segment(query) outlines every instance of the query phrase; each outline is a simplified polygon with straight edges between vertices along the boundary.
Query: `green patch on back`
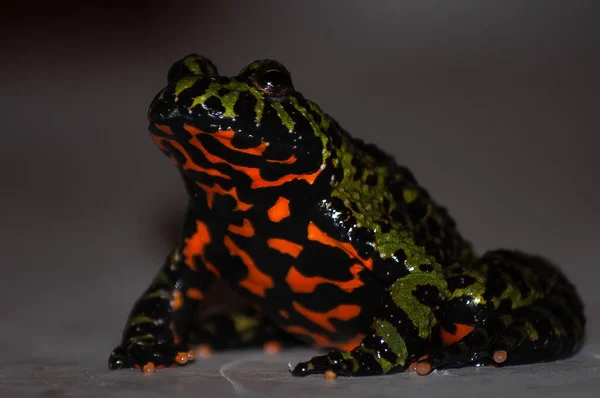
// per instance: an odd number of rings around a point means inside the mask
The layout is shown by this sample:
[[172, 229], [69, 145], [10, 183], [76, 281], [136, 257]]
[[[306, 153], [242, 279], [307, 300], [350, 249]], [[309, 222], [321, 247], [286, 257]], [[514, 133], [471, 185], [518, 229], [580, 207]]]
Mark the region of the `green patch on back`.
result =
[[431, 307], [420, 302], [412, 293], [420, 286], [433, 286], [439, 291], [443, 298], [447, 293], [448, 289], [446, 281], [441, 273], [416, 271], [401, 278], [392, 284], [389, 289], [390, 294], [395, 304], [404, 311], [417, 329], [421, 338], [426, 339], [430, 336], [434, 326], [438, 323]]
[[[398, 333], [396, 329], [392, 324], [385, 320], [377, 319], [374, 323], [374, 328], [378, 336], [384, 339], [387, 345], [398, 358], [397, 362], [393, 364], [384, 359], [381, 363], [378, 361], [386, 373], [392, 368], [399, 365], [405, 366], [408, 354], [406, 345], [404, 339]], [[376, 356], [376, 359], [382, 360], [383, 359]]]

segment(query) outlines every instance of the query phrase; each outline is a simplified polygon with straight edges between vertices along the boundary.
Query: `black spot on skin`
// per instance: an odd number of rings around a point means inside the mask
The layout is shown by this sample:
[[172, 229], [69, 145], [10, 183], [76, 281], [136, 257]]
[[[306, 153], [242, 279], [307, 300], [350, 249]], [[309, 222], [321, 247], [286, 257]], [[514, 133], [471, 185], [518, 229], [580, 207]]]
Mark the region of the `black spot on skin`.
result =
[[376, 186], [377, 182], [377, 176], [373, 174], [369, 174], [364, 182], [368, 185], [372, 186]]
[[401, 249], [400, 249], [395, 252], [394, 252], [393, 256], [397, 259], [398, 262], [404, 264], [404, 263], [407, 259], [407, 256], [405, 252]]
[[397, 306], [393, 301], [392, 296], [387, 294], [382, 297], [381, 304], [381, 309], [380, 309], [382, 318], [390, 322], [396, 329], [398, 333], [405, 340], [406, 344], [414, 344], [418, 347], [423, 341], [419, 334], [419, 332], [415, 325], [406, 312]]
[[384, 209], [385, 209], [385, 212], [388, 213], [390, 208], [390, 202], [387, 198], [383, 198], [382, 204]]
[[414, 224], [419, 224], [423, 218], [427, 215], [428, 211], [428, 205], [424, 203], [418, 202], [420, 201], [414, 201], [416, 202], [412, 202], [409, 206], [409, 212], [411, 219], [412, 220]]
[[437, 237], [439, 236], [443, 236], [443, 235], [442, 231], [438, 222], [433, 219], [433, 217], [427, 220], [427, 231], [430, 237], [431, 236]]
[[186, 163], [186, 159], [184, 155], [177, 149], [167, 141], [163, 141], [163, 144], [166, 150], [165, 154], [170, 155], [171, 155], [173, 159], [177, 162], [178, 166]]
[[448, 287], [451, 292], [454, 292], [455, 290], [464, 288], [470, 286], [477, 281], [472, 277], [467, 275], [458, 275], [456, 276], [452, 276], [447, 279]]
[[382, 233], [389, 233], [391, 230], [391, 226], [389, 222], [384, 222], [380, 225]]
[[430, 264], [421, 264], [419, 267], [420, 271], [425, 272], [432, 272], [433, 270], [433, 266]]
[[383, 338], [383, 336], [378, 336], [371, 334], [363, 339], [363, 344], [370, 349], [374, 351], [377, 355], [391, 363], [395, 363], [398, 358], [396, 354], [391, 350]]
[[204, 102], [204, 106], [208, 109], [209, 109], [211, 114], [223, 114], [225, 111], [225, 109], [218, 98], [213, 96]]
[[355, 213], [359, 213], [360, 211], [360, 210], [357, 205], [356, 202], [352, 201], [348, 202], [350, 203], [350, 207]]
[[440, 303], [441, 299], [440, 292], [438, 288], [432, 285], [420, 285], [413, 291], [412, 295], [418, 299], [422, 304], [429, 306], [434, 306]]
[[375, 240], [374, 234], [365, 227], [355, 229], [353, 236], [353, 242], [352, 242], [357, 249], [357, 253], [363, 258], [369, 258], [373, 253], [373, 247], [369, 244]]
[[352, 166], [356, 167], [355, 168], [354, 180], [359, 180], [361, 179], [364, 172], [364, 167], [362, 163], [357, 157], [354, 157], [351, 162]]
[[504, 313], [509, 313], [512, 309], [512, 300], [507, 298], [507, 299], [502, 300], [498, 306], [497, 311], [497, 312], [501, 314]]
[[[235, 116], [238, 122], [246, 124], [251, 128], [256, 124], [256, 118], [255, 107], [257, 102], [256, 98], [249, 93], [243, 91], [234, 105], [233, 109], [236, 116]], [[249, 135], [242, 130], [242, 134], [235, 134], [234, 139], [238, 136], [238, 139], [243, 137], [244, 142], [248, 143], [248, 147], [260, 145], [261, 137], [256, 134], [254, 141], [250, 139]], [[236, 142], [235, 146], [242, 147], [243, 143], [241, 142]]]
[[508, 287], [504, 279], [501, 274], [499, 274], [495, 268], [491, 268], [488, 274], [485, 287], [485, 298], [490, 299], [494, 297], [500, 297], [507, 288]]

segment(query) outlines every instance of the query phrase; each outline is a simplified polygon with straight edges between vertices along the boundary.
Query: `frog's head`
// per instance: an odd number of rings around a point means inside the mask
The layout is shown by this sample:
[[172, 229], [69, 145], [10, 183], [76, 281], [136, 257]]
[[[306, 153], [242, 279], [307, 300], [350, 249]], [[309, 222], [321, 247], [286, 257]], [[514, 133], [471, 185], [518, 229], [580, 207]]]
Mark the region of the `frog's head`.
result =
[[316, 104], [306, 99], [294, 89], [290, 74], [284, 66], [273, 60], [259, 60], [248, 65], [236, 76], [228, 77], [219, 76], [213, 63], [204, 57], [192, 54], [173, 64], [168, 73], [168, 85], [156, 95], [149, 108], [150, 131], [156, 144], [176, 163], [188, 180], [200, 186], [236, 187], [240, 189], [261, 190], [280, 187], [293, 190], [316, 191], [306, 189], [327, 185], [331, 175], [325, 172], [332, 145], [331, 121]]

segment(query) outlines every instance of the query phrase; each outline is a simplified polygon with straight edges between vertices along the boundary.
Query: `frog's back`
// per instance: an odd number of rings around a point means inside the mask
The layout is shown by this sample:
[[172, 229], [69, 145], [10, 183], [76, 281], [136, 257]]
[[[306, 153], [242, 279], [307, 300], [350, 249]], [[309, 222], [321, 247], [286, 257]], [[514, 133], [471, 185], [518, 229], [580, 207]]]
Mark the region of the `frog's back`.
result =
[[357, 178], [365, 185], [364, 189], [369, 189], [374, 170], [382, 170], [384, 189], [389, 195], [390, 205], [384, 207], [387, 214], [382, 214], [380, 218], [385, 225], [388, 220], [393, 227], [402, 229], [411, 233], [415, 244], [424, 248], [427, 253], [432, 256], [444, 267], [456, 262], [470, 263], [475, 257], [471, 243], [462, 237], [457, 228], [457, 224], [445, 207], [437, 203], [430, 194], [428, 190], [421, 186], [410, 169], [399, 164], [393, 156], [374, 144], [368, 143], [361, 139], [348, 136], [356, 158], [354, 162], [357, 175], [366, 174]]

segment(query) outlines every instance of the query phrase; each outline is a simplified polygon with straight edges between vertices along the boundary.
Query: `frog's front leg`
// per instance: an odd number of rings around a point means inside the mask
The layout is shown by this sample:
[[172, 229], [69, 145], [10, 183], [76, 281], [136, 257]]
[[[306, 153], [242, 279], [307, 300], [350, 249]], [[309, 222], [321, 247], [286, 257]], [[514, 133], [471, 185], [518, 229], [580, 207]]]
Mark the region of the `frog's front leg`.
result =
[[149, 287], [136, 302], [128, 318], [121, 343], [109, 356], [109, 367], [113, 369], [130, 368], [134, 367], [150, 373], [156, 368], [170, 367], [178, 364], [183, 365], [194, 357], [187, 344], [187, 333], [194, 314], [200, 301], [204, 300], [205, 293], [213, 279], [213, 273], [219, 272], [204, 260], [205, 247], [211, 242], [211, 235], [206, 224], [189, 217], [184, 227], [185, 234], [181, 244], [171, 252], [162, 268]]
[[442, 300], [442, 293], [445, 287], [445, 281], [435, 272], [419, 272], [404, 276], [387, 288], [383, 296], [379, 313], [374, 319], [361, 344], [349, 351], [332, 351], [326, 355], [314, 357], [310, 361], [299, 363], [291, 373], [296, 376], [304, 376], [332, 371], [338, 375], [349, 376], [365, 376], [399, 372], [405, 371], [414, 362], [424, 355], [433, 332], [436, 328], [436, 319], [434, 309]]

